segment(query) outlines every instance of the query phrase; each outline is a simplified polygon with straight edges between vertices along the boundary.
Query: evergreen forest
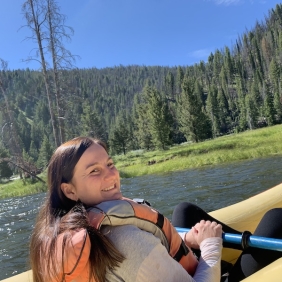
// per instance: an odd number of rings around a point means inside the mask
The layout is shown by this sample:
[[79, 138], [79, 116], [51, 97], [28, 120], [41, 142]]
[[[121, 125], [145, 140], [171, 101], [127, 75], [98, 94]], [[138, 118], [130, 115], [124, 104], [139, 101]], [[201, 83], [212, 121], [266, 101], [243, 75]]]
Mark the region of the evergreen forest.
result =
[[0, 75], [0, 129], [0, 178], [8, 178], [14, 173], [19, 173], [23, 176], [35, 175], [45, 169], [55, 148], [65, 141], [77, 136], [90, 136], [100, 138], [108, 144], [111, 154], [125, 154], [132, 150], [166, 149], [170, 146], [184, 142], [197, 142], [225, 135], [282, 123], [282, 3], [267, 13], [263, 22], [256, 22], [252, 29], [239, 36], [232, 47], [222, 46], [212, 52], [206, 62], [202, 61], [194, 65], [169, 67], [161, 66], [141, 66], [135, 65], [85, 69], [69, 68], [56, 64], [40, 71], [25, 69], [9, 70], [2, 59]]

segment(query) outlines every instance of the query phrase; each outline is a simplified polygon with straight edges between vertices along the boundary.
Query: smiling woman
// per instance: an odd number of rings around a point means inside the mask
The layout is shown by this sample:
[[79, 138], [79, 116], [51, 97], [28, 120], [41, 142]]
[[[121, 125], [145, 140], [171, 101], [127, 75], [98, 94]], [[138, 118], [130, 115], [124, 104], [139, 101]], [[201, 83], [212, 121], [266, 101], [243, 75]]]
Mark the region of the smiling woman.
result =
[[[123, 260], [123, 256], [115, 249], [108, 239], [95, 229], [89, 225], [86, 209], [79, 199], [81, 189], [85, 186], [86, 193], [87, 197], [81, 197], [86, 200], [92, 197], [90, 184], [94, 182], [88, 182], [94, 178], [99, 179], [98, 166], [104, 174], [111, 174], [110, 181], [113, 179], [112, 176], [115, 169], [106, 152], [104, 144], [98, 140], [87, 138], [76, 138], [62, 145], [56, 150], [51, 159], [48, 168], [48, 183], [49, 193], [45, 203], [41, 209], [31, 239], [30, 254], [34, 282], [53, 281], [89, 281], [105, 281], [106, 269], [113, 269]], [[100, 149], [99, 154], [104, 152], [101, 157], [93, 161], [92, 152], [93, 148]], [[76, 179], [81, 179], [82, 183], [79, 188], [74, 185]], [[80, 158], [89, 148], [90, 154], [85, 154], [91, 158]], [[112, 182], [106, 186], [101, 188], [107, 188], [116, 182]], [[100, 186], [96, 184], [97, 190], [93, 189], [97, 193]], [[107, 177], [100, 183], [107, 183]], [[82, 159], [78, 166], [75, 165]]]
[[[103, 142], [92, 138], [84, 137], [77, 137], [60, 146], [53, 155], [48, 165], [48, 179], [49, 193], [46, 201], [39, 214], [31, 239], [30, 251], [34, 282], [73, 281], [79, 282], [94, 281], [156, 281], [218, 281], [220, 276], [220, 260], [222, 244], [222, 229], [220, 224], [204, 220], [196, 224], [189, 236], [178, 234], [168, 219], [152, 208], [146, 205], [140, 205], [129, 199], [123, 198], [120, 189], [120, 179], [119, 174]], [[202, 249], [202, 259], [198, 261], [191, 250], [191, 246]], [[109, 224], [100, 224], [102, 218], [110, 218]], [[139, 249], [136, 257], [135, 249]]]

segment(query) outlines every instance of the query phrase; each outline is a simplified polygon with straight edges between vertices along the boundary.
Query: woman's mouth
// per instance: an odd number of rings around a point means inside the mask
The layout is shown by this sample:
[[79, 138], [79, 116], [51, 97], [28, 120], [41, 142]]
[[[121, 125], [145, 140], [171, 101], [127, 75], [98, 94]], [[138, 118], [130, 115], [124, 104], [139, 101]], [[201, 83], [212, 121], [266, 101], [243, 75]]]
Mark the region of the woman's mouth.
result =
[[106, 188], [102, 189], [102, 191], [109, 191], [116, 188], [116, 184], [113, 185]]

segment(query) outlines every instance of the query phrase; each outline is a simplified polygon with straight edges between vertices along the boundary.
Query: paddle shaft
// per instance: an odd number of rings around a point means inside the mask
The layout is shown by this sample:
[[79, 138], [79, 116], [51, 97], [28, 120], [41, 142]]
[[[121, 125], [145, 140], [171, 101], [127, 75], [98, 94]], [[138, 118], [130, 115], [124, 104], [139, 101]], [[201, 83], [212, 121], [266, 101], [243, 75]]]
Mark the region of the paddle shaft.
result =
[[[248, 247], [252, 247], [270, 250], [278, 251], [282, 251], [282, 239], [269, 238], [251, 235], [252, 236], [249, 236], [246, 243]], [[225, 242], [242, 245], [241, 244], [242, 238], [242, 235], [238, 234], [223, 233], [222, 236], [223, 241]], [[176, 227], [177, 232], [187, 232], [191, 230], [187, 228], [184, 228]]]

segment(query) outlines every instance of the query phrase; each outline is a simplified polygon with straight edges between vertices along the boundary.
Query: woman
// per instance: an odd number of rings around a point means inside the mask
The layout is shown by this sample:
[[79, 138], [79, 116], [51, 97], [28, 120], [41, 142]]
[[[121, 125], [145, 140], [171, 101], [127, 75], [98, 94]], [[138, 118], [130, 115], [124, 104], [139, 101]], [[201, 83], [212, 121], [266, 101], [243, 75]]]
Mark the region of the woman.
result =
[[107, 238], [94, 228], [90, 226], [86, 210], [81, 202], [75, 202], [66, 197], [61, 189], [61, 184], [71, 179], [75, 165], [87, 147], [81, 143], [76, 141], [70, 141], [69, 143], [58, 148], [52, 158], [48, 168], [48, 181], [49, 193], [45, 202], [39, 213], [31, 239], [30, 252], [31, 267], [33, 271], [33, 282], [70, 281], [82, 282], [87, 281], [96, 281], [100, 282], [105, 281], [106, 269], [112, 270], [116, 267], [123, 261], [124, 257], [116, 249]]
[[[167, 249], [162, 244], [159, 238], [149, 232], [143, 231], [134, 225], [106, 226], [101, 227], [101, 231], [105, 236], [91, 226], [86, 209], [104, 203], [111, 203], [123, 199], [120, 189], [120, 181], [119, 174], [107, 152], [105, 145], [98, 140], [84, 137], [78, 137], [60, 146], [53, 155], [48, 167], [48, 180], [49, 192], [45, 204], [41, 210], [32, 235], [30, 248], [34, 282], [41, 281], [161, 281], [220, 281], [220, 263], [222, 243], [222, 230], [221, 225], [214, 222], [203, 220], [196, 224], [188, 234], [184, 234], [183, 239], [188, 247], [201, 247], [201, 257], [196, 265], [193, 277], [174, 259], [170, 255]], [[189, 257], [188, 265], [194, 263], [195, 258], [189, 250], [182, 257]], [[164, 219], [165, 225], [169, 222]]]

